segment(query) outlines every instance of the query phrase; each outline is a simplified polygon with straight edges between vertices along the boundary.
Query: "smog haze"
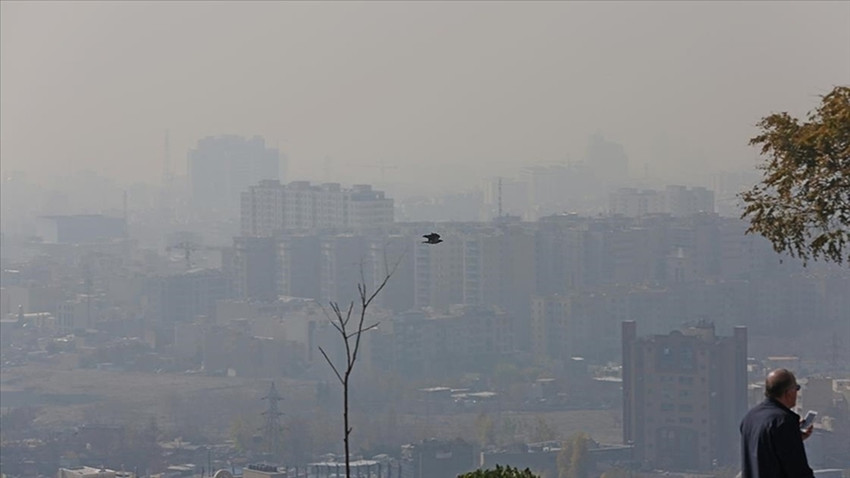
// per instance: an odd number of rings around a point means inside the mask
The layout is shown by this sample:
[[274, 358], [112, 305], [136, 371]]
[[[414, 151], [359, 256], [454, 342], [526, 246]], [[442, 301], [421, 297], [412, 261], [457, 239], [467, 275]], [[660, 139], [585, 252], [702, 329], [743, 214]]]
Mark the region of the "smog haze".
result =
[[369, 181], [377, 177], [376, 163], [386, 165], [386, 178], [401, 183], [442, 181], [448, 188], [472, 184], [487, 173], [504, 175], [531, 162], [582, 161], [590, 134], [598, 133], [625, 146], [631, 170], [677, 177], [753, 165], [756, 152], [747, 145], [756, 121], [773, 110], [804, 114], [826, 92], [850, 78], [850, 2], [455, 2], [2, 2], [2, 170], [25, 171], [33, 181], [88, 168], [125, 183], [161, 181], [164, 131], [170, 132], [172, 168], [182, 175], [187, 151], [203, 136], [225, 133], [262, 136], [289, 157], [288, 179]]

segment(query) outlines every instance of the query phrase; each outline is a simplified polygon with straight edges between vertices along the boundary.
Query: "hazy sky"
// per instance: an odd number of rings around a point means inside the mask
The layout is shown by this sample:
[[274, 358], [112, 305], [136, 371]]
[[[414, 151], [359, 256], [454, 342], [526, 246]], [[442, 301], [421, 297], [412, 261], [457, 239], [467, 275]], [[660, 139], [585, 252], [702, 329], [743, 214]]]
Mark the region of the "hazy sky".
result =
[[336, 181], [379, 175], [371, 165], [384, 161], [399, 168], [387, 171], [387, 179], [476, 178], [476, 168], [496, 167], [501, 173], [536, 161], [582, 160], [589, 135], [596, 132], [623, 144], [634, 169], [665, 167], [677, 163], [695, 171], [751, 165], [755, 154], [746, 143], [758, 118], [776, 110], [805, 114], [836, 84], [850, 84], [850, 2], [550, 2], [326, 2], [2, 2], [0, 14], [0, 122], [3, 171], [22, 170], [32, 175], [55, 175], [86, 167], [123, 181], [159, 181], [162, 174], [164, 131], [170, 130], [174, 170], [184, 171], [186, 152], [201, 136], [220, 133], [259, 134], [289, 154], [291, 178], [322, 179], [323, 157], [331, 156]]

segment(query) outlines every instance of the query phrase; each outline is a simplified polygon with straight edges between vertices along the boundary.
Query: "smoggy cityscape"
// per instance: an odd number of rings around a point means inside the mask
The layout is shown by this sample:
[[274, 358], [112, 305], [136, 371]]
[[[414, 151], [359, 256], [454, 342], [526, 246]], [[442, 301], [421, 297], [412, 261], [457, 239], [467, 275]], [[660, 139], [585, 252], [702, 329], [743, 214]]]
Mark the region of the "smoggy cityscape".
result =
[[[782, 110], [803, 118], [833, 86], [850, 84], [850, 3], [742, 2], [739, 22], [724, 20], [736, 4], [659, 3], [367, 2], [126, 2], [2, 2], [2, 183], [0, 187], [0, 470], [3, 478], [343, 478], [450, 478], [499, 465], [531, 470], [539, 478], [654, 477], [733, 478], [741, 472], [741, 419], [765, 397], [765, 378], [772, 369], [792, 370], [800, 387], [794, 412], [817, 411], [813, 432], [804, 442], [809, 465], [818, 477], [850, 477], [850, 268], [846, 263], [793, 256], [750, 228], [741, 195], [762, 180], [760, 148], [747, 145], [760, 118]], [[600, 100], [559, 104], [560, 114], [539, 106], [560, 95], [558, 86], [532, 80], [575, 35], [589, 41], [604, 24], [618, 45], [637, 35], [634, 47], [570, 46], [602, 63], [624, 61], [642, 47], [701, 52], [705, 65], [722, 64], [728, 42], [684, 30], [714, 31], [712, 22], [729, 22], [730, 38], [755, 38], [774, 27], [755, 19], [764, 7], [797, 43], [812, 28], [831, 40], [830, 68], [789, 74], [780, 88], [739, 80], [755, 101], [724, 99], [735, 118], [696, 121], [674, 111], [696, 109], [722, 117], [722, 87], [748, 71], [770, 72], [778, 58], [761, 58], [746, 68], [726, 64], [703, 101], [641, 99], [640, 91], [620, 92], [605, 66], [598, 88], [590, 68], [566, 88]], [[710, 78], [633, 61], [635, 85], [685, 74]], [[627, 17], [675, 17], [678, 26], [637, 34]], [[213, 59], [224, 78], [201, 81]], [[809, 57], [795, 49], [787, 53], [802, 71]], [[384, 52], [387, 70], [379, 69], [371, 52]], [[833, 18], [825, 28], [811, 19], [825, 12]], [[268, 66], [288, 59], [301, 69]], [[589, 68], [578, 55], [564, 64]], [[560, 33], [560, 19], [577, 30]], [[585, 119], [556, 120], [587, 111]]]

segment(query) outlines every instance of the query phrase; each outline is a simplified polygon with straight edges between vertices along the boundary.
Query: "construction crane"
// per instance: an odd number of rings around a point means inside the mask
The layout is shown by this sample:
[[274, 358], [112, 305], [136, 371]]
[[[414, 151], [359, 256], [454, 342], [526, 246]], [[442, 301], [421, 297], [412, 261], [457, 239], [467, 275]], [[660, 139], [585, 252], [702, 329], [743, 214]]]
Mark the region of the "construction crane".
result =
[[399, 169], [397, 166], [389, 165], [383, 160], [376, 163], [369, 164], [366, 166], [380, 169], [381, 181], [382, 183], [385, 182], [385, 175], [387, 170], [395, 170]]
[[197, 245], [191, 242], [187, 241], [182, 241], [172, 246], [168, 246], [165, 250], [169, 253], [175, 250], [183, 251], [184, 259], [186, 264], [186, 268], [189, 269], [191, 268], [191, 253], [197, 250]]

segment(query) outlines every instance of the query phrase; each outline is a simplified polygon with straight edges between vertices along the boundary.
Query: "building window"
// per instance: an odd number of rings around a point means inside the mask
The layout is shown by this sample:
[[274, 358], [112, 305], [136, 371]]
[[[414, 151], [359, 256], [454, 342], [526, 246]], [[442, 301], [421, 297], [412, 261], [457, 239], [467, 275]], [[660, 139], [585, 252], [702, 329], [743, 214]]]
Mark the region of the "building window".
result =
[[680, 369], [685, 370], [694, 370], [695, 360], [693, 349], [691, 346], [687, 345], [680, 348], [680, 359], [679, 363]]

